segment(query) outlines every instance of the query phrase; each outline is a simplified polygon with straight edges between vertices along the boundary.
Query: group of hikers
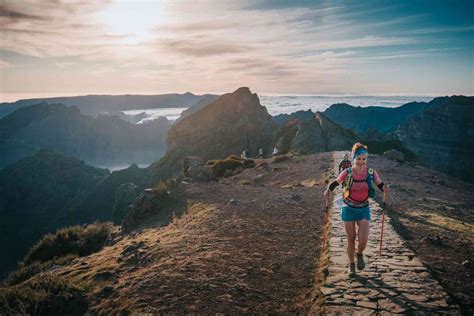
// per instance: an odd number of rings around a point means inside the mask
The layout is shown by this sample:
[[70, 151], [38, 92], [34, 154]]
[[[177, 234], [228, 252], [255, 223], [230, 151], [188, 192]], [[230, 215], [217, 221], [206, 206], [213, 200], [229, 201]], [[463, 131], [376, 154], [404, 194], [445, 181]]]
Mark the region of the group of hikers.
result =
[[[241, 154], [241, 159], [251, 159], [250, 151], [247, 149], [245, 149]], [[254, 158], [264, 158], [264, 152], [262, 148], [260, 148], [256, 157]], [[275, 156], [279, 154], [279, 151], [277, 147], [274, 147], [272, 154], [272, 156]]]
[[[375, 198], [375, 186], [384, 193], [384, 201], [387, 196], [389, 189], [388, 185], [384, 184], [379, 175], [374, 169], [367, 166], [368, 152], [367, 146], [360, 143], [355, 143], [352, 148], [352, 163], [346, 153], [343, 161], [339, 165], [339, 174], [337, 178], [329, 184], [324, 194], [326, 201], [326, 212], [333, 191], [338, 185], [342, 184], [343, 190], [342, 200], [344, 205], [341, 211], [341, 218], [344, 223], [347, 238], [348, 270], [348, 275], [353, 277], [356, 273], [356, 261], [358, 270], [365, 269], [365, 262], [363, 253], [367, 245], [369, 233], [369, 224], [371, 217], [369, 205], [369, 198]], [[356, 224], [358, 227], [358, 238], [357, 253], [355, 249], [356, 232]]]

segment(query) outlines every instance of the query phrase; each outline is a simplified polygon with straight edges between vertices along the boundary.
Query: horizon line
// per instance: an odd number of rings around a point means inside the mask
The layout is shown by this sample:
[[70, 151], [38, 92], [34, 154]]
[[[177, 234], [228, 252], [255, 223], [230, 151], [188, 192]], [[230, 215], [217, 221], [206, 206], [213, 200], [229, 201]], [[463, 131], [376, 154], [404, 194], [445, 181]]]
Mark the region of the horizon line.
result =
[[[19, 101], [37, 99], [62, 98], [75, 97], [98, 96], [153, 96], [169, 94], [183, 94], [190, 93], [197, 96], [208, 94], [221, 95], [233, 92], [204, 92], [200, 91], [194, 92], [187, 91], [185, 92], [169, 92], [147, 93], [100, 93], [58, 92], [48, 92], [42, 93], [34, 92], [4, 93], [0, 92], [0, 103], [14, 103]], [[474, 95], [464, 94], [434, 93], [350, 93], [352, 92], [344, 93], [277, 93], [253, 92], [260, 96], [278, 97], [293, 96], [303, 96], [342, 97], [375, 96], [376, 97], [437, 97], [461, 95], [469, 97]], [[4, 98], [5, 95], [10, 95], [10, 97]], [[26, 97], [21, 97], [22, 94]]]

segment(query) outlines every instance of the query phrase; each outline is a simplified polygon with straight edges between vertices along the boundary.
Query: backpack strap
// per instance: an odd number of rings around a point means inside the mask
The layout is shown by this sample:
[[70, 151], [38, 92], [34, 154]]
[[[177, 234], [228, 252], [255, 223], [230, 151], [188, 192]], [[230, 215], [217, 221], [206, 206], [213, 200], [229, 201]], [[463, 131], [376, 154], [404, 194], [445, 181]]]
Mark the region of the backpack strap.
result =
[[368, 173], [366, 181], [367, 181], [369, 192], [369, 197], [373, 198], [374, 196], [375, 198], [374, 181], [374, 174], [375, 172], [373, 168], [368, 168]]

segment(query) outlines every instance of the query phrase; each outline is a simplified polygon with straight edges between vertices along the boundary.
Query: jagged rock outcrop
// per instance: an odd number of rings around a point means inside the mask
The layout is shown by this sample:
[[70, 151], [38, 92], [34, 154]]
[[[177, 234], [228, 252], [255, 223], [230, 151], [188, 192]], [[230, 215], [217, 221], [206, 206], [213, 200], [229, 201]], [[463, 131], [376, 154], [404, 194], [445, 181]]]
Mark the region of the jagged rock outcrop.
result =
[[258, 96], [247, 88], [243, 87], [232, 93], [224, 94], [215, 101], [203, 107], [198, 111], [184, 118], [172, 126], [168, 133], [166, 155], [158, 162], [153, 165], [156, 179], [165, 179], [176, 175], [180, 172], [183, 158], [187, 156], [198, 156], [204, 161], [211, 159], [222, 159], [233, 154], [239, 155], [244, 149], [248, 149], [251, 155], [255, 155], [261, 147], [266, 152], [271, 152], [272, 144], [272, 137], [276, 127], [265, 107], [260, 104]]
[[399, 140], [409, 149], [419, 156], [422, 163], [438, 170], [472, 183], [474, 183], [474, 97], [454, 96], [448, 98], [444, 98], [442, 103], [427, 109], [398, 128], [395, 133]]
[[282, 126], [288, 122], [297, 119], [301, 121], [312, 120], [315, 114], [315, 113], [310, 110], [305, 110], [307, 111], [299, 110], [301, 111], [294, 112], [290, 114], [280, 114], [272, 117], [273, 121], [279, 125], [280, 126]]
[[304, 154], [337, 150], [346, 150], [350, 148], [357, 139], [357, 135], [350, 130], [344, 128], [333, 122], [327, 118], [321, 113], [317, 112], [311, 120], [303, 120], [295, 119], [287, 123], [276, 132], [274, 141], [275, 145], [281, 153], [292, 151]]
[[180, 116], [175, 122], [176, 123], [182, 120], [183, 118], [188, 116], [198, 111], [202, 108], [211, 103], [215, 101], [220, 97], [216, 95], [207, 94], [207, 95], [202, 96], [202, 98], [195, 104], [183, 111]]
[[89, 164], [108, 167], [128, 165], [132, 163], [148, 164], [160, 158], [165, 153], [165, 143], [166, 133], [172, 124], [165, 118], [144, 124], [136, 125], [114, 116], [100, 116], [96, 118], [82, 115], [77, 107], [70, 107], [60, 104], [39, 104], [20, 109], [0, 120], [0, 167], [10, 164], [24, 157], [32, 155], [42, 148], [49, 148], [59, 153], [69, 156], [73, 156], [85, 161]]
[[186, 195], [184, 185], [171, 179], [165, 182], [161, 182], [155, 187], [144, 190], [130, 207], [124, 218], [122, 225], [122, 232], [127, 233], [135, 229], [142, 229], [148, 227], [157, 227], [167, 225], [172, 220], [174, 216], [180, 216], [187, 207]]
[[216, 178], [212, 171], [212, 166], [208, 166], [204, 165], [204, 163], [201, 158], [197, 157], [190, 157], [192, 156], [183, 158], [182, 166], [181, 175], [184, 180], [197, 181], [208, 181], [213, 180]]

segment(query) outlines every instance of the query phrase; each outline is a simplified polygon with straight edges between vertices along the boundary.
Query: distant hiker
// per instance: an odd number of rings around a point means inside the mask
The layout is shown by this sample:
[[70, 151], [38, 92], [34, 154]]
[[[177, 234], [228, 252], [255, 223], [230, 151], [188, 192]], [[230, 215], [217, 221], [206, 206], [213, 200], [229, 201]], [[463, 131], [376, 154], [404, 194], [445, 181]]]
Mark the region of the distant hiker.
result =
[[261, 147], [258, 151], [257, 159], [258, 158], [263, 158], [263, 150]]
[[278, 155], [278, 151], [277, 147], [274, 147], [272, 154], [274, 156]]
[[339, 173], [340, 173], [344, 170], [348, 168], [352, 167], [351, 161], [349, 160], [347, 152], [344, 156], [344, 158], [339, 165]]
[[387, 195], [389, 191], [388, 185], [384, 185], [379, 175], [374, 169], [367, 166], [368, 151], [366, 146], [359, 143], [355, 143], [352, 149], [352, 157], [354, 166], [344, 170], [340, 173], [336, 180], [329, 184], [325, 194], [326, 201], [330, 200], [332, 191], [340, 184], [344, 182], [346, 183], [343, 193], [343, 201], [346, 206], [342, 207], [341, 218], [344, 222], [347, 239], [347, 251], [349, 262], [349, 266], [348, 273], [352, 277], [355, 273], [354, 252], [355, 254], [356, 224], [359, 228], [358, 233], [357, 266], [358, 270], [363, 270], [365, 266], [363, 252], [367, 244], [369, 232], [370, 211], [368, 199], [375, 197], [375, 192], [374, 187], [376, 186]]
[[[339, 165], [339, 174], [344, 170], [349, 168], [352, 167], [351, 161], [349, 160], [347, 152], [344, 156], [344, 158]], [[343, 189], [345, 186], [345, 182], [343, 182], [342, 185]]]
[[248, 159], [250, 158], [250, 154], [248, 150], [247, 149], [243, 151], [241, 155], [241, 159]]

